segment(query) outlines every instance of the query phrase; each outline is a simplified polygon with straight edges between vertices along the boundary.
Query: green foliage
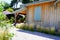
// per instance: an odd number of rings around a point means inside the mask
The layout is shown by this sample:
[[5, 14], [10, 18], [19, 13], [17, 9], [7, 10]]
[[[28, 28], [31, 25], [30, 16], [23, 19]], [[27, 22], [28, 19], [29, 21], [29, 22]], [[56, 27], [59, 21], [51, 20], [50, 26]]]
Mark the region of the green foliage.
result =
[[58, 36], [60, 36], [60, 28], [58, 31]]
[[[55, 35], [55, 28], [53, 27], [49, 27], [37, 26], [36, 30], [39, 32], [45, 33], [48, 34]], [[26, 24], [22, 23], [24, 24], [17, 24], [16, 26], [17, 28], [25, 30], [29, 30], [33, 32], [34, 31], [34, 27], [35, 26]], [[57, 35], [60, 36], [60, 30], [59, 30]]]
[[11, 6], [7, 3], [5, 3], [4, 8], [5, 10], [9, 8]]
[[41, 32], [41, 27], [39, 26], [37, 26], [37, 31], [40, 32]]
[[24, 4], [29, 3], [35, 1], [33, 0], [22, 0], [23, 5]]
[[52, 26], [52, 28], [47, 27], [43, 27], [41, 26], [37, 28], [38, 33], [39, 32], [43, 32], [43, 33], [55, 35], [55, 30]]
[[11, 8], [6, 9], [10, 12], [11, 12], [15, 11]]
[[30, 27], [26, 24], [23, 24], [25, 25], [21, 28], [24, 30], [30, 30], [28, 28]]
[[10, 23], [13, 23], [15, 19], [16, 18], [12, 17], [11, 16]]
[[21, 2], [25, 4], [30, 2], [30, 0], [22, 0], [23, 1]]
[[30, 2], [33, 2], [35, 0], [30, 0]]
[[28, 30], [28, 25], [27, 25], [23, 23], [19, 24], [17, 24], [16, 27], [20, 29], [27, 30]]
[[12, 0], [10, 5], [11, 5], [12, 8], [13, 6], [17, 1], [18, 0]]
[[20, 0], [12, 0], [10, 4], [10, 7], [13, 7], [14, 5], [18, 6], [17, 5]]
[[45, 33], [49, 34], [49, 28], [45, 28], [44, 30], [44, 34]]
[[20, 29], [27, 30], [34, 31], [34, 29], [33, 25], [27, 26], [29, 25], [22, 23], [24, 24], [17, 24], [16, 27]]
[[29, 26], [29, 30], [32, 31], [34, 31], [34, 25], [30, 24]]
[[10, 7], [10, 4], [7, 3], [3, 1], [4, 2], [0, 2], [0, 5], [5, 8], [3, 9], [5, 10]]
[[51, 26], [50, 31], [49, 33], [55, 35], [55, 29], [56, 28], [52, 27]]
[[5, 40], [8, 40], [12, 38], [14, 36], [12, 34], [7, 31], [12, 27], [11, 22], [10, 24], [8, 20], [8, 23], [7, 21], [2, 19], [1, 21], [0, 19], [0, 28], [4, 30], [2, 34], [0, 34], [1, 35], [3, 35], [0, 37], [4, 37], [0, 39], [3, 40], [1, 39]]
[[[10, 21], [6, 19], [6, 15], [3, 14], [4, 7], [2, 6], [4, 5], [0, 5], [1, 6], [0, 9], [0, 40], [11, 40], [9, 39], [13, 37], [13, 34], [12, 34], [8, 31], [12, 26], [10, 22], [8, 22]], [[3, 30], [3, 31], [2, 32], [2, 30]]]
[[0, 11], [3, 11], [3, 7], [1, 5], [0, 7]]
[[10, 40], [12, 36], [13, 38], [14, 34], [15, 33], [11, 33], [7, 30], [0, 29], [1, 30], [0, 33], [0, 40]]
[[0, 20], [5, 20], [6, 16], [7, 15], [4, 15], [1, 11], [0, 14]]
[[18, 19], [22, 22], [23, 22], [25, 21], [25, 17]]
[[25, 24], [23, 23], [19, 24], [16, 24], [16, 27], [21, 29], [22, 28], [23, 28]]
[[1, 3], [0, 5], [0, 11], [1, 13], [4, 9]]

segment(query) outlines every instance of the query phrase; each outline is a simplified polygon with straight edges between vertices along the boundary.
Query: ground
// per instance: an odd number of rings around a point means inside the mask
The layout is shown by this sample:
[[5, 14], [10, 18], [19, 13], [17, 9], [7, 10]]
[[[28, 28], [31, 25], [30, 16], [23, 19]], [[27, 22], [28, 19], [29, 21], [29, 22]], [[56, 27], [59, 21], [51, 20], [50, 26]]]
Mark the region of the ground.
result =
[[47, 34], [36, 32], [27, 31], [19, 29], [14, 28], [14, 29], [11, 30], [11, 32], [15, 33], [14, 38], [13, 36], [12, 40], [60, 40], [60, 37], [55, 36]]

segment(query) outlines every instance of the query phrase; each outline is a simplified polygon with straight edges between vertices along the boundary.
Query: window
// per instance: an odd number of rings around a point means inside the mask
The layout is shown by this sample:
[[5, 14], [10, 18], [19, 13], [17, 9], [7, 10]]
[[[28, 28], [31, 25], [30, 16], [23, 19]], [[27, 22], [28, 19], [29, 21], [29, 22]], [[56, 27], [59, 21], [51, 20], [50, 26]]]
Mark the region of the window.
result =
[[41, 20], [41, 7], [39, 6], [40, 7], [36, 7], [34, 11], [34, 20], [38, 21]]

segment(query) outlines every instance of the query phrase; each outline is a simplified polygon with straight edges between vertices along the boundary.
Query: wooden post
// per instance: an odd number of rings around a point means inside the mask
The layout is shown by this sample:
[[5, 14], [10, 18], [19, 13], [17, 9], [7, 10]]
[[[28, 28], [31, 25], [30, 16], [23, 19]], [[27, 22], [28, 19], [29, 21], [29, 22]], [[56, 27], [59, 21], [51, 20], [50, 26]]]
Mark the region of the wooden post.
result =
[[15, 22], [14, 26], [16, 26], [16, 12], [15, 15]]

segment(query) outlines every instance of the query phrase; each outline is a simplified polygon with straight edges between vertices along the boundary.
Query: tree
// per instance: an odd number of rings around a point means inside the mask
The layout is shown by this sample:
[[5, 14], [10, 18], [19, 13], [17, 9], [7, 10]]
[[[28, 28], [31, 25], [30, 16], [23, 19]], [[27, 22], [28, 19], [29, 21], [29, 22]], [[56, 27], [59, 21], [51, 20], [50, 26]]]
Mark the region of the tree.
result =
[[0, 3], [0, 12], [2, 12], [4, 8], [3, 7]]
[[2, 11], [3, 11], [3, 7], [0, 6], [0, 22], [6, 18], [6, 14], [5, 16]]
[[9, 32], [11, 31], [8, 31], [12, 26], [10, 22], [8, 21], [10, 20], [6, 20], [6, 15], [3, 14], [4, 7], [1, 3], [0, 5], [0, 40], [10, 40], [13, 36], [15, 34], [11, 33]]
[[12, 0], [10, 4], [12, 8], [14, 5], [14, 8], [17, 8], [17, 5], [20, 0]]
[[1, 3], [0, 1], [0, 5], [4, 7], [4, 11], [5, 10], [10, 7], [10, 4], [7, 3], [3, 1]]
[[33, 0], [21, 0], [23, 4], [29, 3], [35, 1]]
[[14, 4], [15, 6], [16, 0], [12, 0], [10, 4], [10, 7], [13, 7]]
[[30, 2], [30, 0], [22, 0], [22, 3], [25, 4]]
[[10, 4], [6, 3], [5, 2], [4, 8], [5, 10], [10, 7]]

